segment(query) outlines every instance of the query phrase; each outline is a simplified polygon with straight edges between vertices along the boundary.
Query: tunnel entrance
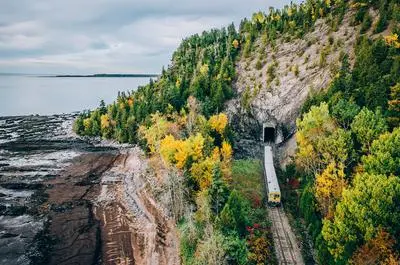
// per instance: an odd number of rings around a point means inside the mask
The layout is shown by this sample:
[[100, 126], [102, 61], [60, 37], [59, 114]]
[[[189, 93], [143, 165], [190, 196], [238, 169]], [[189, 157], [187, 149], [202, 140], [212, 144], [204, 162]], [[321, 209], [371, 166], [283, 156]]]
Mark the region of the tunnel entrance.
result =
[[266, 143], [275, 143], [275, 137], [276, 139], [275, 131], [275, 127], [269, 124], [264, 124], [263, 127], [263, 142]]

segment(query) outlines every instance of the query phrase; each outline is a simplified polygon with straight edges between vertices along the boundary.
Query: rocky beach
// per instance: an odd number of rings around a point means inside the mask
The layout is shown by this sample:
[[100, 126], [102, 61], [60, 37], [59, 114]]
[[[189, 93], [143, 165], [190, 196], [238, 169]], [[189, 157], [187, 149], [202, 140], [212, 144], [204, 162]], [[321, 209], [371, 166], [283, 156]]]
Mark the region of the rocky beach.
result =
[[139, 148], [126, 145], [124, 146], [79, 138], [72, 133], [72, 122], [76, 115], [0, 117], [0, 249], [1, 257], [0, 264], [168, 264], [179, 263], [174, 227], [163, 209], [157, 207], [152, 194], [147, 191], [146, 175], [151, 173], [144, 156]]

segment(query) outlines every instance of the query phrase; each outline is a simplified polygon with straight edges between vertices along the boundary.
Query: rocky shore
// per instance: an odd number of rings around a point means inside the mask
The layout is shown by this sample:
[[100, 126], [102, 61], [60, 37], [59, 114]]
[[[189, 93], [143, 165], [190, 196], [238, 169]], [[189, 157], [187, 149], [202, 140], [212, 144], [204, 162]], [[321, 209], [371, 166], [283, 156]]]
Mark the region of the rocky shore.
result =
[[90, 141], [76, 137], [71, 131], [72, 122], [75, 116], [71, 115], [41, 116], [0, 117], [0, 264], [179, 264], [176, 234], [173, 223], [146, 189], [146, 176], [150, 170], [140, 149], [130, 146], [113, 145]]

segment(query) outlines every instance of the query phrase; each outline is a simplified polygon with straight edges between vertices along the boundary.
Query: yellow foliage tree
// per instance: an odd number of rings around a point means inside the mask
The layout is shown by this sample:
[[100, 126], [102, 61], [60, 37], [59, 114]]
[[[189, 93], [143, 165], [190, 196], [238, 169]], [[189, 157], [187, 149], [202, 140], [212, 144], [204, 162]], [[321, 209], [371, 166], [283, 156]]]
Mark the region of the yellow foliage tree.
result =
[[220, 152], [220, 148], [219, 147], [215, 147], [212, 152], [211, 157], [215, 160], [220, 161], [220, 154], [221, 156]]
[[214, 160], [210, 157], [209, 157], [204, 160], [200, 162], [194, 163], [190, 171], [193, 177], [198, 183], [201, 189], [203, 190], [211, 186], [213, 175], [213, 169], [215, 165], [215, 164], [219, 162]]
[[209, 68], [208, 64], [203, 64], [200, 68], [200, 70], [199, 70], [202, 75], [204, 75], [208, 73], [209, 69]]
[[175, 136], [169, 135], [168, 134], [160, 143], [160, 154], [163, 159], [167, 165], [169, 165], [173, 163], [175, 163], [175, 154], [177, 151], [177, 142], [174, 137]]
[[186, 162], [190, 154], [190, 146], [188, 142], [180, 140], [177, 140], [176, 143], [176, 152], [174, 156], [174, 157], [176, 161], [176, 167], [180, 169], [184, 168], [184, 167], [186, 164]]
[[311, 107], [310, 111], [304, 115], [302, 119], [297, 119], [297, 126], [298, 130], [296, 134], [296, 138], [298, 147], [298, 151], [296, 155], [296, 165], [308, 172], [317, 175], [323, 170], [332, 162], [343, 163], [344, 165], [348, 157], [348, 153], [352, 143], [350, 133], [340, 128], [338, 128], [334, 120], [330, 115], [328, 106], [325, 102], [320, 105]]
[[236, 38], [235, 40], [233, 40], [232, 44], [235, 49], [237, 49], [239, 46], [239, 42]]
[[221, 154], [224, 162], [230, 163], [229, 162], [231, 161], [232, 153], [233, 153], [231, 145], [228, 142], [224, 141], [223, 142], [221, 148]]
[[139, 135], [141, 138], [146, 140], [150, 151], [150, 153], [156, 153], [159, 149], [160, 142], [169, 132], [171, 125], [166, 119], [165, 117], [158, 113], [154, 113], [156, 114], [152, 114], [151, 119], [152, 125], [149, 127], [144, 126], [140, 126], [138, 131]]
[[221, 170], [223, 174], [223, 176], [226, 181], [230, 181], [231, 173], [231, 165], [232, 153], [233, 153], [231, 145], [228, 142], [224, 141], [223, 142], [220, 151], [222, 158]]
[[196, 161], [202, 158], [203, 154], [204, 141], [205, 141], [204, 137], [199, 133], [197, 133], [196, 136], [192, 137], [189, 138], [190, 143], [191, 147], [191, 152], [192, 158], [195, 162]]
[[341, 197], [342, 192], [346, 185], [344, 170], [344, 167], [342, 163], [336, 164], [335, 162], [331, 162], [327, 167], [321, 174], [317, 175], [315, 185], [315, 194], [320, 210], [324, 217], [329, 218], [329, 219], [333, 217], [334, 208], [335, 204]]
[[130, 99], [129, 97], [128, 102], [129, 107], [132, 107], [134, 102], [134, 101], [131, 97]]
[[228, 123], [228, 118], [226, 114], [222, 113], [219, 113], [221, 114], [211, 116], [209, 120], [209, 125], [210, 123], [211, 128], [215, 130], [222, 135]]
[[105, 129], [109, 127], [110, 125], [110, 119], [108, 114], [105, 114], [101, 115], [101, 129]]
[[195, 136], [191, 136], [185, 140], [177, 140], [171, 135], [166, 136], [165, 138], [160, 141], [160, 154], [166, 163], [169, 164], [174, 163], [177, 168], [181, 169], [185, 167], [186, 163], [190, 157], [192, 161], [196, 161], [200, 160], [203, 156], [204, 138], [199, 132]]
[[400, 48], [400, 42], [397, 34], [390, 34], [392, 35], [385, 36], [385, 41], [387, 45], [392, 46], [396, 48]]
[[89, 131], [88, 132], [91, 130], [92, 124], [92, 120], [89, 118], [87, 118], [83, 120], [83, 123], [85, 131]]

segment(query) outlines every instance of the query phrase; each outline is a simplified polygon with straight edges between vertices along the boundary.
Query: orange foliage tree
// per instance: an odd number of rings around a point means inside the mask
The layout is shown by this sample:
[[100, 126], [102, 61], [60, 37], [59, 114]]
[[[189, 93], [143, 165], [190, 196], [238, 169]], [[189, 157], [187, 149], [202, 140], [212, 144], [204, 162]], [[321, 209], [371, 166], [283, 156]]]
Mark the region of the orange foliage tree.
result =
[[359, 247], [357, 251], [354, 253], [350, 262], [353, 265], [400, 265], [399, 256], [393, 251], [394, 241], [390, 234], [381, 229], [374, 238], [371, 239], [363, 245]]

